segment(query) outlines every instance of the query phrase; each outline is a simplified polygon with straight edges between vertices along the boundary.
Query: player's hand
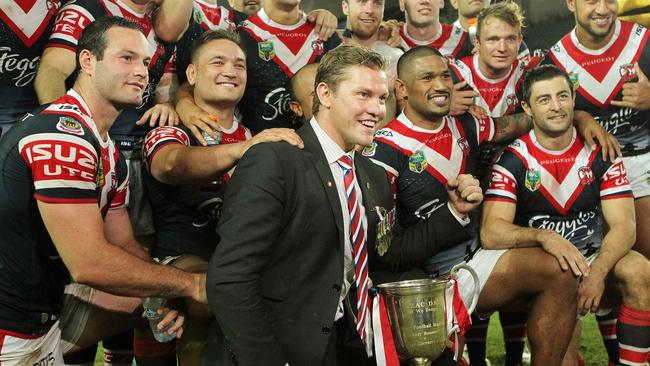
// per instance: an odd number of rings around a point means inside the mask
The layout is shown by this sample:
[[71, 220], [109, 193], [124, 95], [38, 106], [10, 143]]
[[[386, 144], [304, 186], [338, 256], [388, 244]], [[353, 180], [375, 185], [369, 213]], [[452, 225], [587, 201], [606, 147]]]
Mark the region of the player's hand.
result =
[[378, 33], [378, 40], [385, 42], [389, 46], [394, 48], [400, 46], [401, 42], [401, 37], [399, 33], [400, 28], [403, 23], [393, 19], [381, 22]]
[[138, 125], [143, 125], [148, 122], [149, 126], [153, 128], [157, 125], [160, 126], [175, 126], [179, 124], [179, 117], [174, 108], [170, 103], [158, 103], [145, 112], [141, 118], [135, 123]]
[[471, 107], [470, 105], [468, 112], [477, 119], [483, 119], [489, 117], [489, 115], [487, 111], [483, 108], [477, 105], [472, 105]]
[[454, 84], [453, 89], [451, 96], [451, 104], [450, 115], [461, 115], [467, 112], [474, 103], [473, 98], [480, 95], [470, 87], [468, 86], [467, 82], [463, 80], [461, 82]]
[[218, 138], [215, 132], [218, 130], [218, 125], [216, 116], [209, 114], [199, 107], [189, 98], [184, 98], [179, 100], [176, 106], [176, 109], [184, 126], [188, 128], [199, 143], [203, 146], [207, 146], [207, 143], [201, 133], [204, 132], [216, 140]]
[[457, 177], [448, 181], [447, 184], [447, 190], [449, 198], [449, 202], [453, 210], [454, 210], [462, 216], [466, 215], [480, 205], [483, 199], [483, 196], [479, 181], [469, 174], [462, 174]]
[[[183, 327], [185, 319], [185, 314], [177, 309], [171, 309], [164, 307], [157, 309], [157, 313], [161, 314], [165, 311], [169, 311], [167, 313], [163, 318], [157, 325], [158, 330], [163, 330], [169, 335], [176, 333], [176, 338], [181, 338], [183, 334]], [[175, 322], [170, 326], [172, 321]]]
[[584, 139], [586, 144], [593, 149], [596, 147], [596, 139], [602, 147], [603, 151], [603, 158], [604, 160], [608, 159], [613, 162], [618, 157], [622, 156], [621, 147], [619, 142], [614, 136], [610, 134], [595, 120], [591, 114], [583, 111], [575, 111], [574, 116], [574, 123], [579, 133]]
[[586, 315], [588, 311], [595, 313], [599, 307], [605, 287], [605, 277], [598, 275], [594, 272], [590, 277], [584, 277], [580, 283], [578, 291], [578, 296], [577, 311], [582, 315]]
[[610, 104], [620, 107], [626, 107], [638, 110], [645, 110], [650, 109], [650, 82], [637, 63], [635, 63], [634, 68], [639, 81], [635, 82], [627, 82], [622, 85], [622, 100], [612, 100]]
[[590, 269], [586, 259], [574, 245], [563, 237], [552, 230], [541, 230], [541, 231], [537, 241], [540, 242], [544, 250], [555, 257], [563, 271], [571, 270], [574, 275], [578, 277], [588, 277]]
[[307, 17], [308, 22], [314, 23], [316, 33], [321, 41], [326, 41], [333, 35], [337, 28], [338, 22], [336, 16], [329, 11], [322, 9], [318, 9], [320, 10], [315, 10], [309, 13]]
[[256, 144], [266, 142], [273, 142], [284, 141], [292, 145], [300, 148], [304, 147], [303, 141], [293, 129], [287, 128], [270, 128], [262, 131], [249, 140], [242, 154], [246, 152], [249, 148]]

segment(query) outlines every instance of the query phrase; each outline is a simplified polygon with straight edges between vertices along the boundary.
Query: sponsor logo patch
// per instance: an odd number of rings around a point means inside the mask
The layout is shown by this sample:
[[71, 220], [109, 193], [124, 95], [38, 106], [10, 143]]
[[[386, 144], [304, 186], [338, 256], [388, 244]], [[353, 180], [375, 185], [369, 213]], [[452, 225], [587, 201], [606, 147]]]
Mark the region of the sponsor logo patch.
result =
[[415, 151], [409, 158], [409, 170], [418, 174], [422, 172], [427, 168], [428, 164], [424, 155], [422, 151]]
[[73, 118], [69, 117], [60, 117], [58, 122], [56, 126], [57, 130], [68, 133], [80, 136], [84, 135], [84, 131], [82, 127], [80, 122], [79, 122]]
[[377, 146], [377, 143], [373, 141], [369, 145], [365, 146], [361, 153], [364, 156], [370, 157], [375, 155], [376, 150]]
[[540, 172], [533, 169], [529, 169], [526, 173], [525, 180], [525, 187], [531, 191], [537, 191], [541, 184], [541, 176]]
[[275, 57], [275, 52], [273, 43], [269, 41], [265, 42], [259, 42], [258, 45], [258, 54], [261, 59], [265, 61], [269, 61]]

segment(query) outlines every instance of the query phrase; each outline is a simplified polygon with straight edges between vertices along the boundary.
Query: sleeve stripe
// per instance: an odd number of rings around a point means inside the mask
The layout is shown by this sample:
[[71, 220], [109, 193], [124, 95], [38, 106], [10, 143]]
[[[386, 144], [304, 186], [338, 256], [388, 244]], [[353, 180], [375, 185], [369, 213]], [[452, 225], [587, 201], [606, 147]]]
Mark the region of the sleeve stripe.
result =
[[[68, 34], [62, 33], [54, 33], [51, 38], [50, 43], [50, 45], [56, 45], [58, 48], [59, 44], [55, 42], [61, 40], [71, 43], [69, 44], [77, 45], [78, 41], [78, 39]], [[64, 48], [68, 48], [70, 47], [66, 47]]]
[[57, 189], [55, 188], [63, 189], [70, 188], [90, 190], [96, 190], [97, 186], [95, 182], [88, 182], [73, 180], [60, 180], [43, 180], [35, 181], [34, 184], [36, 190], [45, 189]]
[[624, 198], [634, 198], [632, 193], [630, 192], [625, 192], [625, 193], [609, 195], [607, 196], [601, 196], [601, 200], [619, 199]]
[[507, 176], [509, 178], [514, 182], [516, 182], [517, 181], [510, 171], [502, 166], [498, 164], [494, 164], [492, 168], [492, 170], [496, 171], [503, 175]]
[[93, 204], [97, 204], [97, 198], [59, 198], [49, 197], [37, 194], [34, 194], [34, 198], [42, 202], [49, 203], [64, 203], [83, 204], [88, 203]]
[[376, 159], [370, 158], [371, 161], [377, 165], [381, 166], [382, 167], [388, 172], [394, 176], [397, 177], [399, 177], [399, 172], [389, 165], [381, 161]]
[[494, 196], [488, 196], [484, 198], [484, 202], [489, 201], [495, 201], [512, 203], [516, 203], [516, 200], [512, 200], [507, 198]]
[[517, 200], [517, 196], [511, 192], [505, 190], [497, 189], [487, 189], [485, 192], [485, 196], [491, 195], [496, 196], [507, 198], [512, 200], [516, 202]]
[[600, 197], [602, 197], [612, 195], [630, 193], [631, 190], [629, 185], [622, 185], [624, 186], [614, 187], [610, 188], [601, 190], [600, 193]]

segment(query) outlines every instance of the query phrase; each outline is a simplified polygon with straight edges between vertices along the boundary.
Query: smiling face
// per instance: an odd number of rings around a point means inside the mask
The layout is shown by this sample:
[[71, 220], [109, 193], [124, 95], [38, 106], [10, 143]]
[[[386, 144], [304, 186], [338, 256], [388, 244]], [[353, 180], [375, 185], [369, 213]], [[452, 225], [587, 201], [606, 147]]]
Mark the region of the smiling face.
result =
[[618, 2], [615, 0], [567, 0], [567, 5], [574, 14], [576, 22], [578, 37], [583, 36], [591, 37], [594, 41], [599, 41], [608, 39], [613, 35], [615, 22], [618, 10]]
[[470, 19], [476, 17], [482, 8], [490, 4], [490, 0], [451, 0], [451, 5], [458, 10], [458, 14], [466, 19]]
[[86, 71], [90, 76], [94, 86], [98, 92], [102, 96], [119, 110], [129, 107], [137, 107], [142, 104], [144, 91], [148, 84], [148, 65], [151, 59], [148, 43], [141, 31], [120, 27], [112, 27], [105, 32], [106, 47], [101, 60], [97, 60], [95, 56], [85, 49], [81, 53], [80, 58], [86, 58], [90, 63], [83, 62], [90, 68]]
[[350, 28], [356, 37], [365, 40], [377, 35], [380, 24], [383, 18], [384, 10], [384, 0], [343, 0], [342, 5], [343, 13], [347, 16]]
[[[316, 90], [321, 106], [316, 116], [321, 126], [334, 141], [345, 151], [350, 151], [356, 145], [366, 146], [371, 143], [373, 139], [375, 126], [384, 119], [386, 111], [385, 103], [388, 96], [387, 79], [385, 72], [381, 70], [364, 66], [348, 66], [335, 89], [322, 82], [317, 85]], [[326, 114], [326, 118], [322, 118], [322, 114]]]
[[451, 96], [453, 85], [453, 81], [446, 61], [443, 57], [435, 55], [427, 55], [413, 60], [408, 67], [408, 71], [404, 73], [403, 78], [398, 80], [397, 85], [398, 89], [402, 95], [406, 97], [405, 113], [413, 122], [420, 121], [435, 123], [439, 121], [450, 112], [451, 100]]
[[479, 45], [479, 66], [482, 72], [487, 75], [493, 77], [499, 77], [508, 72], [517, 58], [519, 49], [521, 42], [521, 31], [519, 27], [514, 27], [503, 20], [495, 17], [488, 17], [483, 21], [478, 39]]
[[227, 39], [216, 39], [203, 44], [195, 57], [194, 63], [189, 65], [187, 71], [188, 82], [194, 86], [194, 96], [198, 103], [216, 106], [234, 107], [242, 98], [245, 88], [247, 79], [245, 55], [238, 45]]
[[260, 10], [261, 6], [261, 0], [229, 0], [230, 6], [236, 10], [249, 15], [255, 14], [256, 12]]
[[574, 104], [574, 97], [571, 87], [564, 76], [556, 76], [546, 80], [541, 80], [536, 82], [530, 86], [530, 97], [528, 101], [524, 101], [522, 105], [526, 113], [533, 118], [535, 131], [538, 136], [558, 137], [565, 134], [572, 127]]
[[403, 12], [404, 10], [407, 23], [417, 28], [429, 26], [435, 22], [439, 17], [440, 5], [438, 0], [400, 0], [400, 7]]

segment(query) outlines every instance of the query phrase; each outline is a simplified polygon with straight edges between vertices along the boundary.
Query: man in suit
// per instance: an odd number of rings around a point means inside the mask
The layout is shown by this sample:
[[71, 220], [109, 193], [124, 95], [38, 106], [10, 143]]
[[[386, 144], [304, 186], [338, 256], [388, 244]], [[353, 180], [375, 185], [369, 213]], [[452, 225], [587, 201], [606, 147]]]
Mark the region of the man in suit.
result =
[[[221, 240], [210, 262], [207, 289], [209, 302], [225, 335], [225, 343], [210, 361], [219, 358], [240, 365], [310, 365], [365, 364], [372, 344], [369, 336], [370, 320], [367, 312], [368, 256], [373, 266], [395, 271], [421, 267], [424, 259], [444, 248], [467, 239], [466, 224], [467, 214], [481, 202], [482, 194], [477, 180], [466, 174], [449, 182], [450, 203], [426, 220], [405, 230], [394, 226], [390, 242], [384, 235], [377, 240], [377, 226], [393, 206], [391, 189], [384, 170], [353, 151], [356, 145], [368, 145], [372, 140], [375, 125], [383, 121], [388, 93], [383, 57], [362, 47], [345, 45], [333, 50], [324, 57], [317, 70], [313, 111], [315, 116], [297, 132], [304, 141], [304, 150], [285, 143], [260, 144], [251, 148], [240, 161], [225, 198], [223, 214], [218, 230]], [[341, 352], [348, 344], [357, 342], [358, 348]], [[350, 306], [345, 306], [349, 292]]]

